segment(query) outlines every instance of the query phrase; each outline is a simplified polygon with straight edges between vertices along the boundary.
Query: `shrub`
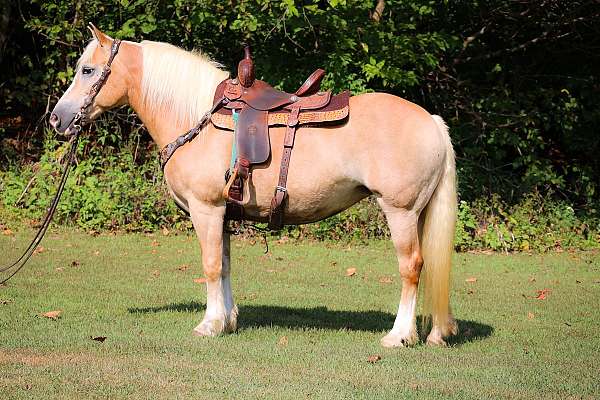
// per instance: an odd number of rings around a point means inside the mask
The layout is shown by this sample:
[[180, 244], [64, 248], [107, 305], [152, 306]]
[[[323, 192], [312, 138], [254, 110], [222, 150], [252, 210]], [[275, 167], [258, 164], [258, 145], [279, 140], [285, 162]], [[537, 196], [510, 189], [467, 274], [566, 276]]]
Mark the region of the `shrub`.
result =
[[[109, 230], [134, 231], [153, 231], [165, 227], [183, 231], [192, 230], [189, 218], [178, 209], [168, 194], [157, 160], [152, 157], [139, 162], [135, 148], [135, 137], [121, 149], [106, 156], [89, 151], [89, 145], [84, 138], [80, 143], [79, 153], [88, 155], [78, 161], [70, 176], [55, 217], [55, 223], [76, 226], [88, 231]], [[599, 247], [600, 221], [592, 216], [579, 216], [567, 202], [554, 200], [533, 192], [510, 206], [497, 195], [468, 202], [463, 200], [459, 202], [455, 246], [460, 251], [487, 249], [502, 251], [543, 251], [568, 248], [586, 249]], [[65, 153], [66, 146], [58, 143], [50, 131], [44, 144], [44, 154], [39, 162], [15, 167], [0, 173], [2, 194], [0, 213], [4, 221], [40, 220], [51, 201], [60, 177], [60, 165], [56, 160]], [[288, 227], [274, 236], [287, 236], [294, 239], [349, 241], [389, 238], [389, 232], [384, 216], [371, 196], [337, 215], [312, 224]], [[255, 229], [245, 229], [243, 233], [251, 236], [257, 233]]]

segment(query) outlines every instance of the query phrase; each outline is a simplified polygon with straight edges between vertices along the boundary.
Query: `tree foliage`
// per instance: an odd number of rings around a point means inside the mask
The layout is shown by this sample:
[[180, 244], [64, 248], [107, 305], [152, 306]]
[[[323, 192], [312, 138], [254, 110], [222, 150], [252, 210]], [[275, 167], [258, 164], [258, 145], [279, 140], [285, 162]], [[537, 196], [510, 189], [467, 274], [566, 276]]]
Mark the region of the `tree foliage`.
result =
[[[66, 88], [73, 75], [74, 64], [90, 36], [84, 26], [91, 21], [110, 34], [123, 39], [164, 41], [189, 49], [200, 49], [233, 71], [240, 56], [243, 41], [252, 44], [259, 76], [291, 91], [314, 69], [321, 66], [328, 71], [324, 86], [338, 90], [348, 88], [355, 94], [370, 91], [384, 91], [403, 96], [442, 116], [449, 122], [458, 157], [461, 198], [470, 201], [496, 193], [509, 203], [518, 203], [524, 194], [535, 192], [569, 201], [575, 209], [594, 214], [598, 200], [600, 162], [596, 154], [600, 147], [597, 128], [600, 124], [598, 66], [600, 62], [600, 9], [596, 1], [540, 0], [476, 0], [454, 1], [408, 0], [367, 1], [363, 0], [254, 0], [191, 1], [137, 0], [53, 0], [19, 1], [1, 11], [12, 23], [0, 26], [0, 132], [3, 166], [38, 158], [46, 130], [43, 117]], [[96, 125], [85, 151], [103, 158], [117, 155], [140, 131], [139, 122], [128, 112], [118, 111]], [[133, 157], [131, 162], [144, 163], [149, 157]], [[140, 147], [145, 148], [149, 138], [144, 136]], [[9, 45], [2, 46], [3, 37]]]

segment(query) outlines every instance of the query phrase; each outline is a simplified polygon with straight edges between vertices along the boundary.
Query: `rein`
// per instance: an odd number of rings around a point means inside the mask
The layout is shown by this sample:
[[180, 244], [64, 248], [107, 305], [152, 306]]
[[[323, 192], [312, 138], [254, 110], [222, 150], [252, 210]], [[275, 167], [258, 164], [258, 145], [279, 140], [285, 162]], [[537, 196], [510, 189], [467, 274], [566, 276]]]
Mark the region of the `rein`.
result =
[[80, 109], [71, 122], [67, 130], [71, 138], [69, 141], [70, 147], [68, 151], [60, 182], [50, 207], [45, 216], [41, 226], [28, 247], [16, 261], [9, 265], [0, 268], [0, 273], [16, 268], [9, 276], [0, 282], [0, 286], [6, 282], [22, 269], [33, 254], [42, 240], [49, 226], [62, 194], [73, 162], [75, 159], [79, 137], [82, 127], [87, 122], [87, 110], [91, 105], [106, 82], [111, 72], [111, 65], [119, 50], [121, 40], [115, 39], [112, 44], [109, 58], [103, 69], [99, 78], [92, 86], [89, 93]]

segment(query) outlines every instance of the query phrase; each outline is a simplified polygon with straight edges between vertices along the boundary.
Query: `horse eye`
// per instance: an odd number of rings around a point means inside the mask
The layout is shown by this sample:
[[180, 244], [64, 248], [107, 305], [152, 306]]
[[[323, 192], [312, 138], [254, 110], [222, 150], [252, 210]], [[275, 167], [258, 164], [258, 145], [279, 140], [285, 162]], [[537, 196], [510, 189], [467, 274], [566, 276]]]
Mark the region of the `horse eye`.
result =
[[83, 75], [87, 75], [93, 73], [94, 69], [89, 67], [83, 67], [82, 69], [82, 73]]

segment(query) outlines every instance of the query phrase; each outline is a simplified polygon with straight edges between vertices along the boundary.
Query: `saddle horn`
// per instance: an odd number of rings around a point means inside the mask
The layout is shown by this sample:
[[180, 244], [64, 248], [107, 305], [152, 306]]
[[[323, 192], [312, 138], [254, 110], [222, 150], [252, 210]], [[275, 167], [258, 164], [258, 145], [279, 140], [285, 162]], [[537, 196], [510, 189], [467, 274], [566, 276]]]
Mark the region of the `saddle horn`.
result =
[[244, 58], [239, 62], [238, 67], [238, 79], [242, 86], [247, 88], [253, 85], [255, 78], [255, 70], [253, 61], [251, 57], [250, 46], [245, 44], [244, 49]]

